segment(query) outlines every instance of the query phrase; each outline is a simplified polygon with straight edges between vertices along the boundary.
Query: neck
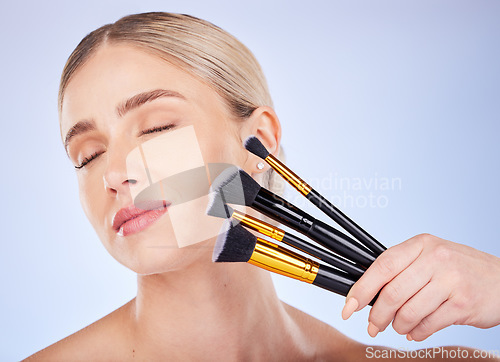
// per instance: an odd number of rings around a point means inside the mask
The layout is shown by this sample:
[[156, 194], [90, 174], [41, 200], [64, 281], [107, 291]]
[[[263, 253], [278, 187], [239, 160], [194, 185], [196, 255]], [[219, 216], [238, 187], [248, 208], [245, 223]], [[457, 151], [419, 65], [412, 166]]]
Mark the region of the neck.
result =
[[[277, 346], [283, 346], [298, 345], [294, 339], [301, 338], [298, 329], [289, 317], [275, 292], [269, 273], [246, 263], [197, 263], [185, 269], [161, 274], [147, 275], [138, 275], [138, 291], [134, 306], [136, 339], [146, 350], [155, 351], [170, 355], [177, 353], [184, 357], [206, 358], [240, 359], [246, 355], [254, 357], [262, 353], [268, 359], [270, 351], [277, 351]], [[278, 351], [283, 354], [288, 351]]]

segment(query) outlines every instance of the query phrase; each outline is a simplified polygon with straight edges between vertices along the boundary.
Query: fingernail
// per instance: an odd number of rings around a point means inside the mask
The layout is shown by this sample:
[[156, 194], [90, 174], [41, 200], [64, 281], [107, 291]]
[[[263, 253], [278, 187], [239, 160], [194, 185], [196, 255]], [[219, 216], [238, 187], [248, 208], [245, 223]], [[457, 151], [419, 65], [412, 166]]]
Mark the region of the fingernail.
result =
[[376, 336], [379, 332], [379, 328], [374, 325], [374, 324], [370, 322], [367, 329], [368, 333], [371, 337], [376, 337]]
[[342, 318], [345, 320], [347, 320], [354, 312], [358, 307], [359, 305], [358, 301], [355, 298], [351, 297], [346, 300], [346, 303], [342, 311]]
[[407, 333], [406, 338], [408, 341], [412, 341], [413, 339], [409, 333], [408, 335]]

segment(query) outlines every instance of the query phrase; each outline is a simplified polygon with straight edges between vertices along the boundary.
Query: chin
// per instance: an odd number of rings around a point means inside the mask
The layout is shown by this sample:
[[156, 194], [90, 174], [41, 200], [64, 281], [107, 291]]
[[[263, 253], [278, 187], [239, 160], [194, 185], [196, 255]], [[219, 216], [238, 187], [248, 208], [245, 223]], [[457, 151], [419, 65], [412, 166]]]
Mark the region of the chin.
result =
[[125, 252], [118, 255], [112, 255], [116, 260], [129, 269], [140, 275], [148, 275], [171, 272], [186, 269], [195, 264], [205, 264], [212, 263], [212, 255], [214, 240], [206, 240], [206, 241], [181, 248], [176, 246], [154, 245], [149, 246], [145, 245], [134, 248], [133, 252]]
[[[107, 251], [121, 264], [140, 275], [156, 274], [185, 269], [195, 263], [212, 263], [212, 253], [216, 238], [223, 220], [211, 217], [196, 217], [196, 223], [174, 222], [167, 213], [157, 222], [141, 232], [123, 237], [117, 235], [115, 231], [100, 236]], [[189, 219], [185, 216], [181, 221]]]

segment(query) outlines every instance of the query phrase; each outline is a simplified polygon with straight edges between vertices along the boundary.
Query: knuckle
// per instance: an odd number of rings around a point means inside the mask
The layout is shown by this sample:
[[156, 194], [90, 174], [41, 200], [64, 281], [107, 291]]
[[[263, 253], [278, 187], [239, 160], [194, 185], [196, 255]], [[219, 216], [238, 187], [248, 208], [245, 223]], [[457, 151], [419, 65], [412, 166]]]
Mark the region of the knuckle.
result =
[[393, 305], [398, 303], [401, 297], [401, 289], [399, 285], [398, 284], [393, 282], [386, 285], [383, 289], [381, 293], [382, 298], [385, 300], [389, 303]]
[[398, 315], [402, 322], [409, 324], [416, 322], [419, 318], [420, 317], [418, 313], [412, 305], [407, 303], [399, 310]]
[[459, 313], [467, 309], [469, 298], [468, 298], [465, 296], [455, 296], [451, 301], [452, 305], [452, 309], [458, 311]]
[[428, 233], [423, 233], [416, 236], [416, 240], [422, 243], [428, 243], [432, 241], [433, 237], [434, 236]]
[[447, 262], [451, 259], [452, 255], [452, 251], [450, 247], [444, 244], [439, 244], [441, 245], [437, 245], [433, 251], [433, 255], [436, 260], [440, 262]]
[[383, 275], [387, 276], [389, 275], [393, 275], [396, 269], [396, 265], [394, 259], [390, 257], [379, 257], [377, 265], [378, 272], [379, 272]]
[[431, 335], [433, 331], [432, 330], [432, 326], [428, 318], [426, 317], [421, 320], [419, 324], [419, 329], [420, 335], [424, 336]]

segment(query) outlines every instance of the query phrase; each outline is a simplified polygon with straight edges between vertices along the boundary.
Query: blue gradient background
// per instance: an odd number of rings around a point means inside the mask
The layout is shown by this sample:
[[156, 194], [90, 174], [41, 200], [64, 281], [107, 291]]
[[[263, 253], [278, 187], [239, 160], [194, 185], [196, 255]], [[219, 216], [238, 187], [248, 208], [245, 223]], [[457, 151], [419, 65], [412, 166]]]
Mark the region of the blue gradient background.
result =
[[[2, 127], [3, 154], [1, 158], [3, 202], [0, 265], [2, 292], [0, 300], [0, 360], [17, 360], [42, 349], [106, 315], [136, 296], [135, 274], [117, 263], [104, 249], [80, 207], [75, 173], [63, 150], [59, 132], [56, 101], [59, 76], [68, 55], [87, 32], [127, 14], [148, 11], [167, 11], [187, 13], [206, 19], [233, 33], [254, 52], [264, 69], [283, 127], [283, 141], [289, 166], [308, 180], [324, 181], [324, 194], [331, 198], [346, 192], [360, 201], [372, 192], [388, 203], [383, 207], [341, 204], [342, 209], [388, 247], [425, 231], [499, 256], [499, 193], [500, 1], [308, 1], [243, 2], [221, 1], [137, 1], [106, 2], [93, 0], [85, 2], [4, 2], [0, 34], [2, 47], [0, 100], [3, 114]], [[409, 342], [390, 328], [372, 340], [366, 333], [368, 310], [361, 311], [348, 321], [342, 321], [339, 315], [345, 299], [314, 287], [278, 276], [274, 278], [280, 297], [288, 303], [338, 328], [341, 332], [364, 343], [411, 349], [443, 345], [458, 345], [500, 350], [500, 327], [485, 330], [461, 326], [449, 327], [421, 343]], [[365, 181], [398, 178], [402, 187], [390, 190], [350, 190], [328, 187], [328, 177]], [[287, 190], [288, 197], [324, 220], [323, 216], [299, 199], [294, 191]]]

